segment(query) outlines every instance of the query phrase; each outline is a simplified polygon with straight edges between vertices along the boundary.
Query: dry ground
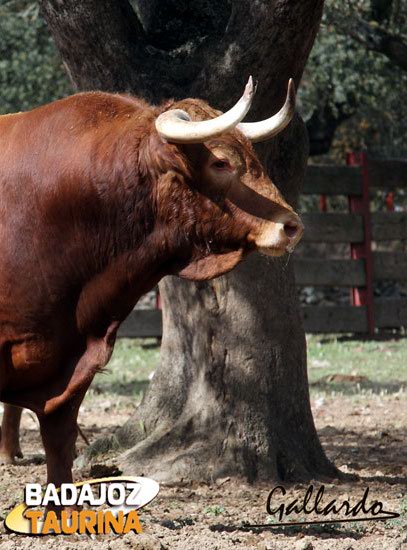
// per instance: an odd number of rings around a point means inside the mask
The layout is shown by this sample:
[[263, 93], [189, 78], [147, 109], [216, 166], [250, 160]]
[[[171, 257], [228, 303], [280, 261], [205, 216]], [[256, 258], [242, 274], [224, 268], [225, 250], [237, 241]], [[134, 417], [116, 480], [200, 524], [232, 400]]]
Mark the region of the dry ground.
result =
[[[2, 523], [0, 530], [0, 550], [51, 548], [58, 550], [93, 547], [103, 549], [212, 549], [246, 548], [267, 549], [359, 549], [374, 550], [407, 548], [407, 464], [406, 460], [407, 422], [407, 395], [402, 385], [392, 384], [385, 386], [350, 378], [329, 378], [324, 371], [331, 358], [320, 357], [317, 345], [310, 358], [311, 397], [315, 420], [320, 437], [327, 454], [344, 472], [355, 473], [360, 477], [360, 481], [325, 484], [324, 503], [336, 497], [340, 501], [346, 499], [355, 504], [368, 486], [370, 491], [368, 501], [381, 500], [387, 509], [401, 513], [401, 518], [379, 522], [344, 523], [332, 526], [272, 527], [276, 519], [266, 514], [266, 503], [268, 494], [275, 484], [248, 485], [244, 483], [226, 479], [216, 485], [189, 485], [174, 487], [162, 487], [158, 497], [147, 507], [139, 512], [144, 534], [120, 536], [98, 536], [94, 541], [85, 535], [35, 538], [6, 533]], [[95, 389], [86, 399], [80, 415], [80, 425], [91, 442], [124, 422], [134, 408], [135, 394], [128, 391], [131, 381], [125, 377], [114, 385], [111, 380], [96, 384]], [[45, 482], [45, 470], [43, 453], [39, 440], [36, 419], [26, 411], [23, 415], [23, 450], [25, 457], [15, 466], [0, 466], [0, 507], [2, 518], [21, 500], [24, 484], [28, 482]], [[287, 499], [303, 496], [308, 485], [295, 485], [287, 487]], [[75, 479], [86, 479], [90, 473], [89, 468], [75, 471]], [[269, 524], [269, 529], [248, 529], [244, 523]], [[118, 390], [111, 395], [105, 391], [103, 384], [110, 384]], [[149, 369], [148, 362], [140, 366], [145, 380]], [[293, 514], [288, 519], [303, 521], [306, 516]], [[80, 439], [79, 447], [84, 447], [84, 442]], [[113, 361], [113, 371], [117, 367]]]

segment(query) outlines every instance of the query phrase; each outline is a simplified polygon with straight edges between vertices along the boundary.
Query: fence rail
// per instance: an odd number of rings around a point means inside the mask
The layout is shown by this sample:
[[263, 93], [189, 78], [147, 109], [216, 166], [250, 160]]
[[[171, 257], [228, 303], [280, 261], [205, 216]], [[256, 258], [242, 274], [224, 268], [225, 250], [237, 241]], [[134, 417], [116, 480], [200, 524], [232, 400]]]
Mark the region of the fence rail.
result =
[[[329, 286], [344, 287], [365, 286], [366, 282], [366, 276], [364, 263], [363, 259], [354, 260], [318, 259], [311, 259], [297, 258], [293, 260], [297, 284], [300, 286]], [[407, 254], [395, 252], [373, 252], [373, 280], [376, 282], [383, 280], [392, 281], [405, 281], [407, 278]]]
[[[302, 310], [305, 331], [309, 333], [366, 333], [368, 329], [366, 311], [366, 307], [336, 306], [303, 306]], [[120, 328], [118, 337], [141, 338], [153, 337], [160, 338], [162, 334], [162, 311], [158, 310], [134, 310]], [[407, 325], [407, 298], [378, 300], [374, 302], [376, 326], [380, 329], [388, 329]]]
[[[362, 215], [358, 214], [336, 213], [309, 213], [301, 215], [306, 229], [303, 238], [303, 242], [360, 243], [364, 241], [364, 232]], [[371, 224], [372, 240], [379, 242], [382, 241], [403, 240], [407, 240], [407, 212], [375, 212], [371, 214]]]
[[[407, 188], [407, 160], [375, 160], [362, 157], [361, 166], [309, 166], [302, 192], [307, 195], [316, 194], [326, 196], [344, 195], [348, 197], [351, 210], [355, 200], [367, 200], [367, 212], [359, 208], [360, 213], [329, 213], [325, 212], [307, 213], [302, 216], [306, 229], [303, 239], [304, 243], [348, 243], [354, 259], [317, 259], [297, 257], [293, 258], [297, 284], [301, 286], [324, 286], [349, 287], [352, 291], [352, 299], [362, 296], [361, 305], [302, 306], [305, 332], [327, 333], [332, 332], [372, 333], [372, 320], [376, 329], [407, 327], [407, 299], [401, 298], [372, 300], [372, 293], [363, 292], [372, 282], [384, 281], [407, 281], [407, 254], [398, 252], [371, 252], [370, 239], [366, 239], [366, 220], [370, 220], [371, 240], [378, 242], [407, 240], [407, 212], [376, 212], [370, 213], [367, 193], [379, 190], [392, 191]], [[162, 337], [162, 318], [160, 309], [152, 310], [134, 310], [119, 330], [119, 337]], [[362, 246], [366, 247], [373, 268], [368, 269]], [[362, 256], [354, 253], [362, 249]], [[368, 297], [367, 302], [363, 303], [363, 296]]]
[[[318, 166], [309, 166], [307, 170], [304, 186], [302, 192], [308, 195], [319, 194], [330, 195], [362, 195], [362, 181], [360, 175], [360, 168], [353, 166], [333, 166], [322, 165]], [[369, 159], [368, 164], [369, 186], [372, 191], [379, 189], [384, 189], [391, 191], [407, 187], [407, 160], [381, 160]]]

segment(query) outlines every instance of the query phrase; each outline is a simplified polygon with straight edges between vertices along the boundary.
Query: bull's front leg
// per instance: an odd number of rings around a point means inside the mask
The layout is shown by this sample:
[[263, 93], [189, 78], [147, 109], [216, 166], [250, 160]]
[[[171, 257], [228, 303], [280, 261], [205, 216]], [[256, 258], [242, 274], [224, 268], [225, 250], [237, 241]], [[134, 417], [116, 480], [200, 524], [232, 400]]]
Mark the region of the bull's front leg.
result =
[[1, 429], [0, 448], [0, 464], [15, 464], [15, 458], [21, 458], [23, 457], [20, 446], [19, 437], [20, 422], [23, 409], [14, 405], [4, 404], [4, 409]]
[[72, 483], [72, 468], [75, 455], [75, 445], [78, 433], [77, 420], [80, 405], [86, 392], [87, 386], [81, 392], [76, 395], [52, 412], [44, 415], [38, 415], [42, 440], [45, 449], [47, 470], [47, 483], [52, 483], [58, 487], [63, 483]]

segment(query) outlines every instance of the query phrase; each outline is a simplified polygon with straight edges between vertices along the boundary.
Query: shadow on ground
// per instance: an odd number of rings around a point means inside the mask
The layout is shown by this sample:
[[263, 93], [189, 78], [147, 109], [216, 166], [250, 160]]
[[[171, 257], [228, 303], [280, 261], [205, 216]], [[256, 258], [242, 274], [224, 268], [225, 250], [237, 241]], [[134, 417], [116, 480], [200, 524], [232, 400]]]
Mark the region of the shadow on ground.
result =
[[[340, 467], [344, 465], [353, 470], [358, 474], [361, 481], [382, 483], [391, 485], [402, 484], [407, 485], [407, 478], [403, 473], [407, 464], [406, 455], [403, 443], [407, 437], [407, 429], [393, 429], [389, 432], [383, 431], [373, 435], [365, 435], [359, 431], [337, 429], [332, 426], [327, 426], [317, 431], [328, 457]], [[370, 470], [374, 474], [370, 476], [364, 476], [362, 472]]]

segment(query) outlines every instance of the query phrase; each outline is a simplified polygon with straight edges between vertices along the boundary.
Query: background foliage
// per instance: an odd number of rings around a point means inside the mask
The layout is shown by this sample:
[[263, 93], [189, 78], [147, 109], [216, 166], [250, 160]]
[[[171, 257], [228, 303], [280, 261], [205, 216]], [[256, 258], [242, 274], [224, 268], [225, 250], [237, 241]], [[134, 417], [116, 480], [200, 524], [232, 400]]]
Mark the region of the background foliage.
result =
[[[407, 0], [326, 0], [325, 12], [320, 32], [307, 67], [299, 97], [300, 105], [310, 133], [312, 155], [325, 155], [321, 160], [343, 161], [346, 151], [366, 147], [377, 155], [388, 156], [407, 156], [407, 148], [404, 137], [407, 108]], [[45, 23], [40, 16], [37, 4], [31, 0], [0, 0], [0, 113], [25, 110], [68, 94], [73, 91]], [[151, 25], [155, 14], [150, 14]]]
[[0, 0], [0, 113], [5, 113], [26, 110], [38, 105], [46, 103], [73, 92], [45, 23], [40, 16], [38, 7], [35, 2], [24, 0]]
[[[308, 64], [300, 96], [304, 115], [308, 120], [311, 139], [326, 138], [331, 128], [335, 135], [329, 154], [337, 160], [343, 160], [346, 151], [366, 147], [377, 156], [394, 157], [407, 155], [405, 135], [407, 108], [407, 0], [326, 0], [325, 11], [320, 31]], [[317, 118], [323, 118], [319, 125], [310, 126], [310, 117]]]

